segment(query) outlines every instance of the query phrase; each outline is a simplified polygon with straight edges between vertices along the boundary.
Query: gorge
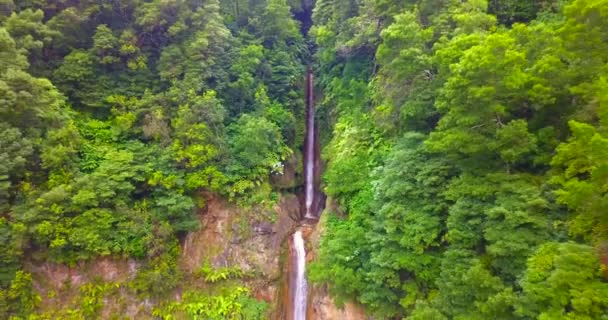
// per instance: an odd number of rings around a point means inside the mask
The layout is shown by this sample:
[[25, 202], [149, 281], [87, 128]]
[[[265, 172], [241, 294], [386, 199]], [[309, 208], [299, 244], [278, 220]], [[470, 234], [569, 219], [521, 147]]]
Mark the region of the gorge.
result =
[[608, 319], [608, 0], [120, 0], [0, 0], [0, 319], [56, 320], [62, 319], [349, 320], [377, 319], [432, 320], [465, 319], [469, 320]]
[[293, 320], [307, 320], [308, 285], [306, 277], [306, 259], [305, 242], [303, 237], [301, 228], [305, 225], [309, 228], [314, 225], [319, 218], [320, 210], [316, 195], [319, 193], [316, 182], [318, 177], [318, 172], [316, 169], [318, 162], [318, 148], [316, 140], [314, 94], [314, 76], [312, 70], [308, 69], [306, 77], [306, 134], [304, 156], [304, 190], [305, 188], [303, 212], [299, 229], [293, 234], [293, 238], [290, 242], [293, 247], [289, 251], [293, 254], [291, 266], [288, 270], [293, 275], [288, 275], [290, 282], [290, 293], [292, 296], [292, 302], [290, 305], [293, 309]]
[[[306, 113], [306, 136], [304, 140], [304, 203], [301, 224], [314, 224], [318, 220], [321, 209], [316, 197], [319, 192], [317, 182], [320, 175], [320, 170], [318, 170], [319, 158], [315, 120], [314, 72], [310, 65], [306, 72]], [[306, 320], [308, 308], [308, 283], [306, 277], [306, 256], [305, 241], [302, 235], [302, 230], [298, 229], [294, 233], [290, 243], [293, 247], [288, 251], [293, 254], [291, 265], [287, 270], [293, 274], [287, 276], [290, 281], [289, 292], [292, 297], [290, 305], [293, 311], [288, 313], [292, 316], [291, 320]], [[302, 1], [302, 13], [295, 16], [300, 20], [302, 36], [307, 37], [312, 23], [312, 11], [314, 7], [314, 1]]]

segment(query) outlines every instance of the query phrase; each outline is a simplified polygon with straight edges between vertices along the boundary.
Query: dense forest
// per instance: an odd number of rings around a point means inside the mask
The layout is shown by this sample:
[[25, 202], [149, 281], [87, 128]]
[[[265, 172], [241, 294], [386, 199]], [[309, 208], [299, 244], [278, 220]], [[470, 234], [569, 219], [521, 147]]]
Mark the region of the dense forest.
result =
[[114, 290], [111, 285], [84, 286], [77, 307], [49, 312], [39, 311], [42, 299], [26, 266], [44, 261], [70, 266], [108, 256], [134, 259], [144, 264], [126, 288], [142, 299], [160, 302], [152, 316], [172, 320], [175, 314], [194, 319], [267, 319], [267, 305], [255, 299], [247, 287], [240, 285], [241, 269], [201, 267], [200, 276], [210, 283], [236, 278], [217, 296], [189, 290], [179, 302], [165, 295], [185, 282], [177, 262], [183, 237], [201, 227], [196, 213], [207, 204], [205, 194], [215, 193], [253, 214], [272, 206], [283, 193], [300, 193], [301, 184], [278, 185], [272, 181], [292, 158], [301, 159], [305, 133], [305, 73], [312, 65], [317, 88], [316, 115], [324, 165], [322, 187], [330, 203], [320, 219], [324, 227], [317, 258], [307, 273], [312, 285], [326, 287], [338, 304], [354, 300], [374, 319], [608, 319], [608, 0], [318, 0], [314, 3], [280, 0], [0, 0], [0, 319], [98, 319], [102, 292]]
[[[182, 234], [199, 228], [194, 209], [205, 206], [201, 190], [217, 192], [245, 207], [254, 203], [271, 203], [276, 196], [269, 183], [269, 173], [282, 170], [280, 163], [298, 149], [304, 129], [298, 120], [304, 112], [301, 85], [308, 48], [288, 4], [283, 0], [226, 2], [210, 1], [117, 1], [9, 0], [0, 2], [0, 238], [3, 246], [0, 255], [0, 317], [25, 317], [35, 309], [39, 299], [31, 287], [31, 275], [20, 270], [23, 260], [48, 261], [69, 264], [102, 256], [125, 256], [147, 260], [147, 266], [132, 283], [132, 289], [146, 296], [160, 294], [173, 288], [180, 279], [175, 262], [179, 250], [177, 240]], [[72, 317], [92, 318], [86, 312]]]
[[327, 214], [328, 227], [320, 249], [322, 255], [310, 275], [314, 281], [329, 283], [331, 292], [340, 299], [354, 299], [379, 318], [436, 319], [607, 319], [608, 311], [608, 126], [608, 0], [546, 1], [509, 0], [486, 1], [366, 1], [358, 2], [317, 0], [314, 15], [314, 34], [318, 47], [318, 73], [324, 89], [323, 111], [334, 128], [323, 153], [329, 164], [324, 177], [325, 191], [339, 202], [346, 213]]

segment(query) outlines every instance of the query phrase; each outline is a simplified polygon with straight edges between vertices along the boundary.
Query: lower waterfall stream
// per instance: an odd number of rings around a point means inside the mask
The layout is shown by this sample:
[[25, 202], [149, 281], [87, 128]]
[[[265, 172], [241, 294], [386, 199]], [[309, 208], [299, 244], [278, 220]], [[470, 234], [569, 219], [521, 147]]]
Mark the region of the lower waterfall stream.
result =
[[306, 255], [304, 241], [301, 230], [297, 230], [293, 235], [293, 244], [295, 255], [294, 254], [295, 262], [294, 260], [295, 272], [294, 280], [295, 284], [293, 307], [293, 320], [306, 320], [308, 287], [305, 273], [306, 267]]

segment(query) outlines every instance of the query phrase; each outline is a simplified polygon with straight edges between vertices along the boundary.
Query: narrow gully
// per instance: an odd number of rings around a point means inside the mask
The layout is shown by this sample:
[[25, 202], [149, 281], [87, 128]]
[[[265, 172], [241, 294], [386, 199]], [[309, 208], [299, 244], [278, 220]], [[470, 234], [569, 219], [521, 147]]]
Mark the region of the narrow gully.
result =
[[[314, 74], [310, 66], [306, 73], [306, 131], [303, 154], [304, 166], [304, 201], [302, 205], [301, 226], [293, 234], [290, 242], [290, 259], [288, 272], [290, 299], [289, 305], [292, 310], [287, 310], [287, 318], [291, 320], [306, 320], [308, 307], [308, 285], [306, 275], [306, 258], [305, 237], [303, 233], [307, 225], [313, 225], [318, 221], [322, 206], [320, 202], [325, 199], [319, 191], [318, 178], [320, 174], [318, 148], [316, 138], [315, 117]], [[302, 10], [293, 14], [301, 23], [301, 32], [306, 39], [312, 23], [312, 10], [314, 6], [314, 0], [302, 0]], [[314, 50], [314, 45], [311, 45], [311, 50]]]

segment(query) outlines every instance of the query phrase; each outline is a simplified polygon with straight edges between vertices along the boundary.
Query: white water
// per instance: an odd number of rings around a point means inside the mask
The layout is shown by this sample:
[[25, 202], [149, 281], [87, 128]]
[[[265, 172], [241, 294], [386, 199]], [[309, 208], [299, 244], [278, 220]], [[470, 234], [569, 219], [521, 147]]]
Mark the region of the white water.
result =
[[315, 215], [312, 211], [312, 207], [314, 198], [314, 153], [315, 137], [314, 132], [315, 124], [314, 105], [313, 76], [312, 72], [308, 72], [307, 113], [307, 135], [305, 151], [306, 155], [305, 160], [306, 173], [305, 180], [305, 201], [306, 209], [305, 218], [312, 219], [316, 219]]
[[299, 230], [293, 234], [293, 245], [295, 253], [295, 285], [293, 307], [293, 320], [306, 320], [307, 298], [307, 281], [305, 276], [306, 260], [305, 261], [306, 256], [304, 242], [301, 231]]

